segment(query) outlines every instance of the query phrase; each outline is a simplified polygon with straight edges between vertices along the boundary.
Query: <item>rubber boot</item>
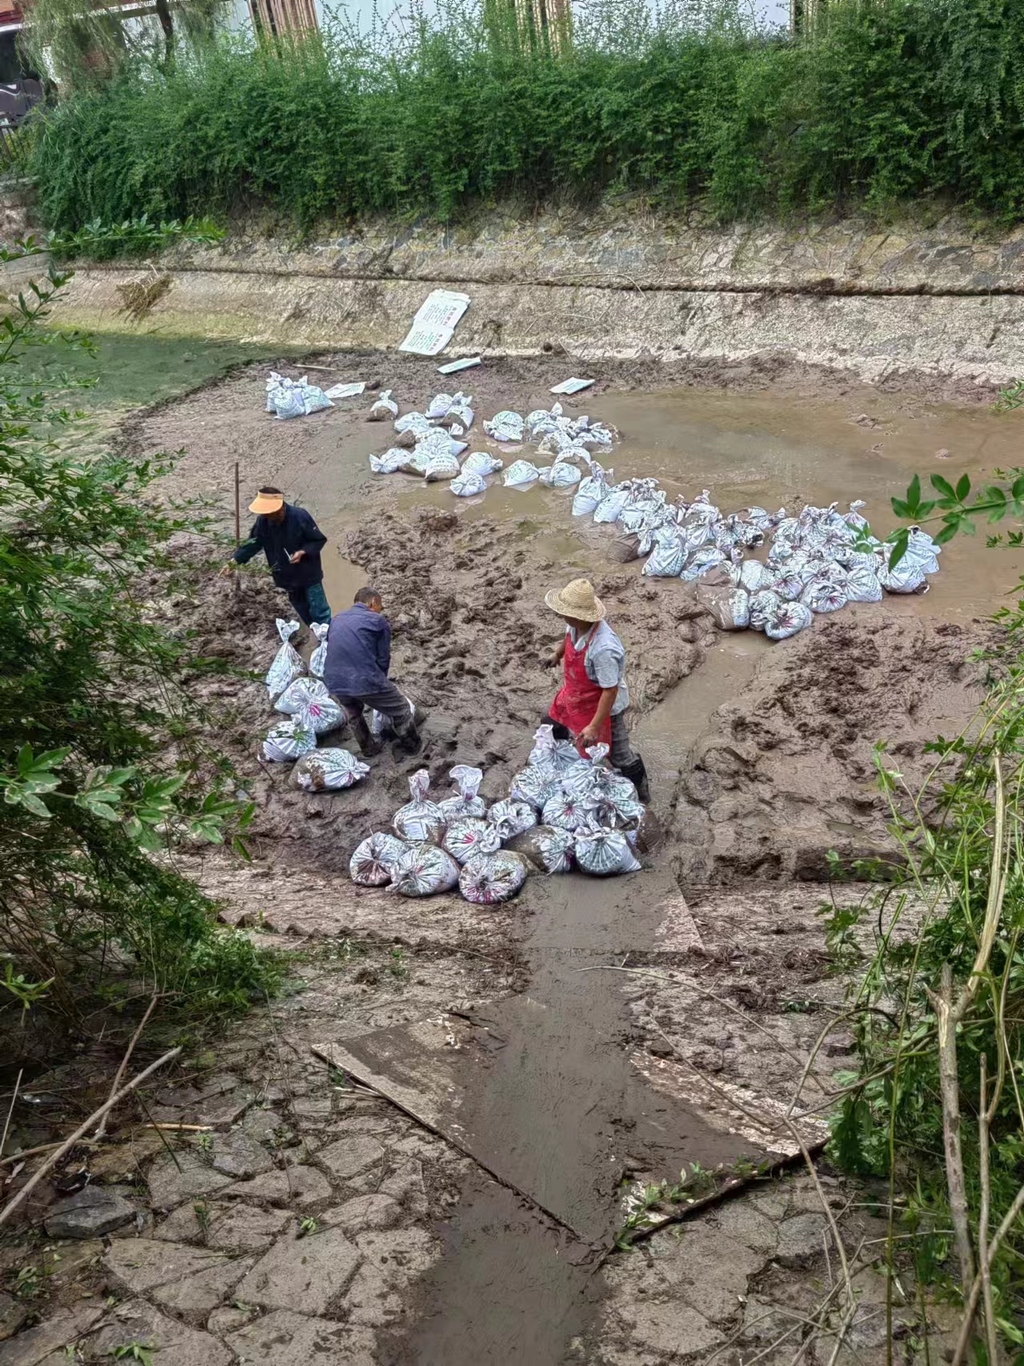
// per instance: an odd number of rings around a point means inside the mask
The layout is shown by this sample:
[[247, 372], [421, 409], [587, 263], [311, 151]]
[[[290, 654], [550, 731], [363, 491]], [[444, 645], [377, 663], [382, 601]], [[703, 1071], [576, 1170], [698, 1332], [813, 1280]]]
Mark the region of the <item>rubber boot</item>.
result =
[[398, 734], [392, 743], [392, 752], [396, 760], [412, 756], [418, 753], [422, 746], [422, 738], [418, 728], [414, 723], [410, 722], [406, 728]]
[[646, 805], [650, 803], [650, 792], [648, 778], [644, 763], [641, 756], [637, 756], [631, 764], [622, 766], [620, 770], [621, 774], [632, 782], [636, 789], [639, 800]]
[[364, 757], [372, 757], [380, 753], [383, 748], [383, 742], [372, 735], [364, 715], [361, 714], [352, 718], [350, 724], [355, 738], [361, 753]]

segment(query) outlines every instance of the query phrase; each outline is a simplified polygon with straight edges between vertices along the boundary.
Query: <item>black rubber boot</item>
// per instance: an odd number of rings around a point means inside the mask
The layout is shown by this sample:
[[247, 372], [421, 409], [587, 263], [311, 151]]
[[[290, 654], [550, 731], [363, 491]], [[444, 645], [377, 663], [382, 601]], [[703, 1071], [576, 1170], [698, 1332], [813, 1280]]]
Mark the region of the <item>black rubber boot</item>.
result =
[[646, 805], [650, 803], [650, 792], [648, 778], [645, 766], [641, 757], [637, 756], [631, 764], [623, 766], [620, 770], [621, 774], [632, 782], [636, 788], [640, 801]]
[[365, 757], [372, 757], [380, 753], [383, 748], [383, 742], [372, 735], [364, 715], [360, 714], [351, 719], [351, 728], [361, 753]]
[[397, 761], [417, 754], [422, 746], [422, 737], [416, 725], [411, 722], [406, 728], [398, 734], [392, 743], [392, 752]]

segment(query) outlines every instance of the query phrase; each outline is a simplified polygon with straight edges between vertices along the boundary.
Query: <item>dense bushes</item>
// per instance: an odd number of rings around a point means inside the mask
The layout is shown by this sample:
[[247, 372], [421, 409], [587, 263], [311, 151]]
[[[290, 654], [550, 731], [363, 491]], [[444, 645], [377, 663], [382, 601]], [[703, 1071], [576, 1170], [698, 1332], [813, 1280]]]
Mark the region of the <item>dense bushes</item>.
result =
[[1017, 217], [1024, 198], [1024, 94], [1016, 74], [1024, 68], [1024, 0], [838, 0], [811, 39], [798, 43], [718, 24], [699, 32], [662, 28], [624, 45], [579, 35], [570, 53], [522, 50], [463, 19], [420, 34], [394, 49], [316, 39], [299, 48], [248, 50], [217, 46], [165, 70], [127, 70], [105, 88], [79, 92], [55, 110], [40, 131], [32, 158], [47, 222], [72, 232], [93, 220], [223, 214], [258, 203], [307, 228], [319, 218], [383, 211], [448, 218], [463, 207], [509, 197], [590, 199], [609, 192], [638, 192], [669, 211], [701, 199], [720, 218], [798, 210], [873, 209], [931, 196], [1005, 218]]
[[24, 1028], [27, 1010], [78, 1029], [98, 1001], [114, 1007], [155, 994], [196, 1021], [218, 1011], [238, 1009], [277, 985], [281, 968], [244, 936], [217, 927], [214, 907], [170, 861], [177, 849], [233, 838], [251, 814], [228, 784], [227, 765], [203, 742], [205, 715], [183, 684], [216, 670], [215, 661], [197, 659], [190, 639], [150, 620], [141, 576], [159, 572], [166, 587], [175, 561], [167, 543], [196, 522], [193, 512], [179, 517], [161, 510], [148, 492], [159, 468], [95, 450], [93, 434], [59, 404], [61, 377], [33, 381], [32, 360], [59, 363], [68, 341], [42, 324], [66, 277], [50, 272], [0, 318], [0, 908], [0, 1034], [8, 1063], [34, 1044]]

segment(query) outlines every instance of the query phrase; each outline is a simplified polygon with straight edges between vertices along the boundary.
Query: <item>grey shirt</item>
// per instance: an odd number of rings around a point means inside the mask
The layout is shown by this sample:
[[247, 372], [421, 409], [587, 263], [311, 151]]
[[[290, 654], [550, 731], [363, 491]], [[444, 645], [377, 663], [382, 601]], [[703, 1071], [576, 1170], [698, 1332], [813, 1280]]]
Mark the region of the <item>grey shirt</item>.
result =
[[602, 688], [618, 687], [618, 692], [612, 707], [611, 716], [618, 715], [629, 707], [629, 694], [625, 679], [625, 652], [623, 644], [605, 620], [599, 622], [579, 636], [572, 627], [566, 626], [566, 633], [576, 650], [589, 640], [584, 660], [585, 670], [588, 678]]

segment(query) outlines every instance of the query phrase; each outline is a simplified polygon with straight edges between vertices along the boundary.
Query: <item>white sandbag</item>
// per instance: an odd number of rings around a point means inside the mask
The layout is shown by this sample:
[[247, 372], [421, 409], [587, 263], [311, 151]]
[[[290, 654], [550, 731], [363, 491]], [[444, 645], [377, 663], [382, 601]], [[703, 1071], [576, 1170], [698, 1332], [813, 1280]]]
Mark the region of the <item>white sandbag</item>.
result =
[[549, 487], [560, 488], [566, 488], [571, 487], [579, 483], [581, 478], [581, 472], [575, 465], [558, 460], [555, 464], [547, 469], [540, 471], [540, 481]]
[[318, 386], [310, 385], [306, 376], [296, 381], [272, 372], [266, 383], [267, 399], [267, 411], [274, 412], [277, 418], [287, 419], [305, 415], [333, 406], [331, 401]]
[[759, 630], [764, 630], [770, 617], [777, 612], [782, 603], [782, 599], [773, 591], [765, 589], [751, 595], [749, 599], [749, 624], [752, 629]]
[[575, 856], [578, 867], [583, 871], [596, 876], [611, 876], [639, 871], [641, 867], [623, 833], [616, 830], [600, 829], [579, 834], [575, 842]]
[[471, 471], [467, 472], [463, 469], [456, 477], [451, 479], [449, 486], [450, 490], [455, 496], [466, 497], [476, 496], [485, 493], [487, 489], [487, 482], [483, 475]]
[[679, 577], [684, 581], [695, 581], [713, 569], [723, 564], [726, 560], [725, 554], [714, 545], [705, 545], [694, 552], [682, 570]]
[[765, 633], [770, 639], [777, 640], [787, 639], [810, 626], [813, 621], [813, 615], [810, 609], [800, 602], [780, 602], [777, 609], [769, 618], [764, 627]]
[[327, 647], [327, 639], [331, 623], [313, 623], [309, 629], [318, 643], [311, 654], [309, 664], [310, 674], [316, 678], [323, 678], [326, 665]]
[[479, 790], [483, 777], [482, 769], [460, 764], [454, 766], [449, 772], [449, 777], [453, 780], [455, 795], [441, 801], [438, 806], [447, 822], [464, 817], [483, 817], [486, 812], [486, 804], [483, 798], [479, 796]]
[[357, 846], [350, 859], [349, 869], [352, 880], [360, 886], [385, 886], [391, 882], [393, 868], [399, 859], [410, 847], [406, 842], [387, 832], [376, 832], [365, 839]]
[[590, 810], [588, 806], [589, 790], [574, 791], [560, 785], [556, 792], [545, 802], [541, 815], [541, 824], [557, 829], [573, 832], [589, 828], [592, 823]]
[[538, 825], [512, 838], [507, 846], [510, 850], [523, 856], [541, 872], [552, 874], [568, 873], [572, 870], [574, 859], [575, 832], [542, 825]]
[[269, 762], [292, 762], [314, 751], [316, 747], [316, 736], [312, 726], [304, 715], [300, 713], [280, 722], [269, 731], [262, 745], [262, 757]]
[[366, 419], [374, 422], [398, 418], [398, 404], [392, 399], [392, 390], [382, 390], [372, 405]]
[[698, 600], [710, 613], [718, 628], [725, 631], [743, 630], [749, 626], [750, 596], [742, 587], [720, 586], [710, 587], [698, 582]]
[[435, 420], [444, 416], [449, 410], [453, 402], [453, 396], [445, 393], [440, 393], [435, 396], [424, 411], [424, 415], [429, 419]]
[[910, 529], [907, 546], [906, 556], [919, 563], [926, 574], [932, 574], [939, 572], [939, 565], [937, 557], [942, 551], [942, 547], [927, 533], [915, 526]]
[[749, 594], [772, 585], [772, 572], [762, 563], [753, 559], [746, 559], [740, 567], [740, 584]]
[[601, 500], [594, 512], [593, 517], [595, 524], [614, 524], [619, 518], [629, 501], [629, 489], [620, 486], [610, 490]]
[[493, 853], [501, 848], [502, 838], [498, 827], [488, 820], [474, 817], [462, 817], [453, 821], [445, 831], [442, 841], [442, 846], [456, 861], [460, 866], [480, 854]]
[[401, 854], [392, 866], [392, 886], [398, 894], [409, 897], [423, 897], [450, 890], [458, 884], [459, 869], [453, 858], [443, 849], [432, 843], [422, 843], [414, 845]]
[[491, 905], [503, 903], [515, 896], [525, 883], [528, 872], [528, 865], [523, 857], [513, 852], [504, 850], [491, 854], [480, 854], [469, 860], [461, 870], [459, 876], [459, 888], [464, 899], [474, 904]]
[[604, 472], [595, 461], [590, 475], [582, 479], [575, 492], [571, 511], [573, 516], [593, 515], [607, 495], [608, 489], [608, 481], [613, 471]]
[[370, 454], [369, 461], [371, 472], [378, 474], [392, 474], [401, 470], [408, 459], [408, 451], [399, 447], [391, 447], [381, 455]]
[[[453, 396], [446, 411], [439, 419], [439, 425], [446, 427], [455, 434], [461, 434], [469, 430], [475, 420], [475, 412], [472, 406], [471, 397], [460, 391]], [[460, 430], [455, 432], [456, 427]]]
[[399, 837], [412, 841], [424, 841], [437, 839], [446, 823], [438, 805], [425, 799], [430, 780], [428, 769], [420, 769], [409, 780], [411, 800], [396, 812], [392, 822], [395, 832]]
[[294, 679], [305, 673], [305, 664], [290, 642], [292, 637], [300, 630], [300, 623], [296, 621], [287, 621], [278, 617], [275, 624], [282, 643], [265, 677], [265, 681], [270, 699], [274, 699], [287, 688]]
[[887, 592], [904, 594], [911, 593], [924, 594], [929, 588], [926, 572], [919, 562], [905, 555], [893, 569], [888, 568], [888, 561], [884, 564], [879, 573], [880, 582]]
[[459, 461], [455, 455], [450, 452], [433, 451], [431, 454], [424, 472], [424, 476], [426, 483], [447, 480], [453, 480], [460, 475]]
[[817, 575], [807, 583], [799, 600], [814, 613], [823, 614], [839, 610], [846, 605], [848, 600], [845, 571], [837, 566], [832, 566], [829, 570]]
[[522, 801], [507, 800], [493, 803], [486, 818], [494, 824], [503, 841], [537, 824], [537, 815], [530, 805]]
[[411, 449], [405, 452], [405, 459], [399, 467], [399, 472], [424, 477], [435, 452], [430, 448], [417, 444]]
[[847, 593], [849, 602], [871, 603], [881, 601], [883, 596], [883, 589], [876, 564], [857, 563], [850, 566], [847, 572]]
[[526, 768], [514, 775], [509, 784], [509, 795], [512, 800], [525, 802], [539, 812], [558, 786], [558, 779], [552, 767], [546, 764], [528, 764]]
[[767, 586], [774, 593], [782, 600], [792, 601], [800, 598], [805, 586], [802, 574], [790, 566], [788, 561], [783, 561], [780, 566], [773, 571], [773, 576]]
[[347, 718], [341, 707], [330, 695], [324, 683], [319, 678], [301, 677], [294, 680], [275, 702], [275, 709], [290, 715], [305, 713], [316, 735], [324, 734], [341, 726]]
[[565, 792], [584, 798], [591, 793], [595, 786], [607, 780], [612, 774], [605, 761], [609, 752], [609, 746], [603, 742], [587, 748], [585, 756], [578, 756], [572, 766], [567, 768], [561, 776], [561, 781]]
[[473, 473], [482, 476], [487, 476], [501, 470], [504, 464], [503, 460], [486, 452], [478, 451], [469, 454], [463, 459], [461, 467], [463, 474]]
[[551, 456], [558, 457], [563, 449], [568, 449], [573, 443], [573, 438], [568, 432], [559, 428], [547, 433], [537, 446], [537, 453], [541, 456]]
[[552, 725], [544, 722], [534, 733], [534, 744], [528, 759], [529, 766], [540, 766], [550, 769], [556, 776], [575, 766], [579, 758], [578, 752], [570, 740], [555, 739]]
[[539, 470], [530, 462], [523, 460], [517, 460], [509, 468], [504, 471], [503, 478], [503, 484], [507, 487], [526, 487], [536, 481], [539, 476]]
[[483, 421], [483, 431], [495, 441], [503, 443], [522, 443], [524, 436], [524, 420], [521, 415], [510, 410], [501, 410], [492, 419]]
[[315, 792], [341, 790], [351, 787], [370, 773], [370, 766], [362, 762], [348, 750], [341, 748], [323, 748], [305, 756], [296, 763], [292, 777], [301, 790]]
[[394, 421], [394, 429], [396, 437], [395, 445], [407, 449], [435, 430], [432, 423], [420, 412], [411, 412]]
[[653, 548], [641, 571], [643, 576], [675, 578], [682, 572], [687, 556], [687, 547], [678, 527], [665, 525], [653, 531]]

